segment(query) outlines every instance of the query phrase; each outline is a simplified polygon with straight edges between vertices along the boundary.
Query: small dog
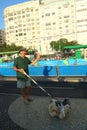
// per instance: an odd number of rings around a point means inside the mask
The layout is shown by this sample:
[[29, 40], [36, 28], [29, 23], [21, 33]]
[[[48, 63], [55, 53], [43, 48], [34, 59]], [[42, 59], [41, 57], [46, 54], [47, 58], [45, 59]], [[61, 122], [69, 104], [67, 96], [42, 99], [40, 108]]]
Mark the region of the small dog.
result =
[[64, 119], [66, 116], [67, 115], [70, 113], [71, 108], [71, 104], [69, 100], [70, 99], [64, 99], [63, 101], [59, 101], [55, 99], [52, 99], [49, 104], [49, 113], [51, 117], [58, 117], [60, 119]]

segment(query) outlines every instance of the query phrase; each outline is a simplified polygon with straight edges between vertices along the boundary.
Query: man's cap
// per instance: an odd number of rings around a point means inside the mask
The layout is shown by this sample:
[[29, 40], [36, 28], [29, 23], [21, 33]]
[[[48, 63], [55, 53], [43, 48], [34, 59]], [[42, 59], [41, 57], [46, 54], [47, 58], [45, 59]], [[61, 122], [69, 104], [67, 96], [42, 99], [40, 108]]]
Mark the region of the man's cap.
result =
[[19, 50], [19, 54], [21, 51], [26, 51], [27, 52], [26, 48], [22, 48]]

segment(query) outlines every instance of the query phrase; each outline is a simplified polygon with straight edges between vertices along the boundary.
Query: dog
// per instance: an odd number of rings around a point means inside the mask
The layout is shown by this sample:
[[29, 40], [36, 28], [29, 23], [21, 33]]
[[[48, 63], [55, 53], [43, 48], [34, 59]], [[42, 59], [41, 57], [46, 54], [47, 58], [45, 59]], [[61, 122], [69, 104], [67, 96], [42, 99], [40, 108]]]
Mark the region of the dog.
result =
[[59, 101], [55, 99], [51, 99], [50, 103], [49, 104], [49, 113], [51, 117], [58, 117], [59, 119], [63, 119], [68, 115], [69, 115], [71, 108], [71, 104], [69, 100], [70, 99], [64, 99], [63, 101]]

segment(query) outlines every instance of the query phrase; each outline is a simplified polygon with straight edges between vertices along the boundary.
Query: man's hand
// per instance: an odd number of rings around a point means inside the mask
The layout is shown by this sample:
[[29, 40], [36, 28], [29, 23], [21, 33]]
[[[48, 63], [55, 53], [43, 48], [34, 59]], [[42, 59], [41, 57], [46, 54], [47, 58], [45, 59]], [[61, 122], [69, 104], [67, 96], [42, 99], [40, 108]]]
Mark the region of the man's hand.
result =
[[19, 69], [20, 74], [21, 73], [24, 73], [24, 69]]
[[33, 61], [32, 62], [30, 65], [34, 65], [40, 58], [40, 53], [37, 53], [35, 60]]
[[20, 69], [15, 66], [14, 65], [14, 70], [21, 73], [24, 73], [24, 69], [20, 68], [22, 69]]
[[37, 53], [36, 58], [38, 61], [40, 58], [40, 53]]

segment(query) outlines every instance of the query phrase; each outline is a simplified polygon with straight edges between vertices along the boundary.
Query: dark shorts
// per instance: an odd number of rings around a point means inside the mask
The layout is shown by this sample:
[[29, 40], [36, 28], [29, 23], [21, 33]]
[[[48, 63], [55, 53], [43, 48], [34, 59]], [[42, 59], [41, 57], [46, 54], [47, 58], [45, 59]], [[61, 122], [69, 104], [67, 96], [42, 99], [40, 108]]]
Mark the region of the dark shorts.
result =
[[18, 79], [17, 82], [17, 88], [20, 88], [31, 87], [31, 81], [29, 79], [25, 81], [21, 80]]

